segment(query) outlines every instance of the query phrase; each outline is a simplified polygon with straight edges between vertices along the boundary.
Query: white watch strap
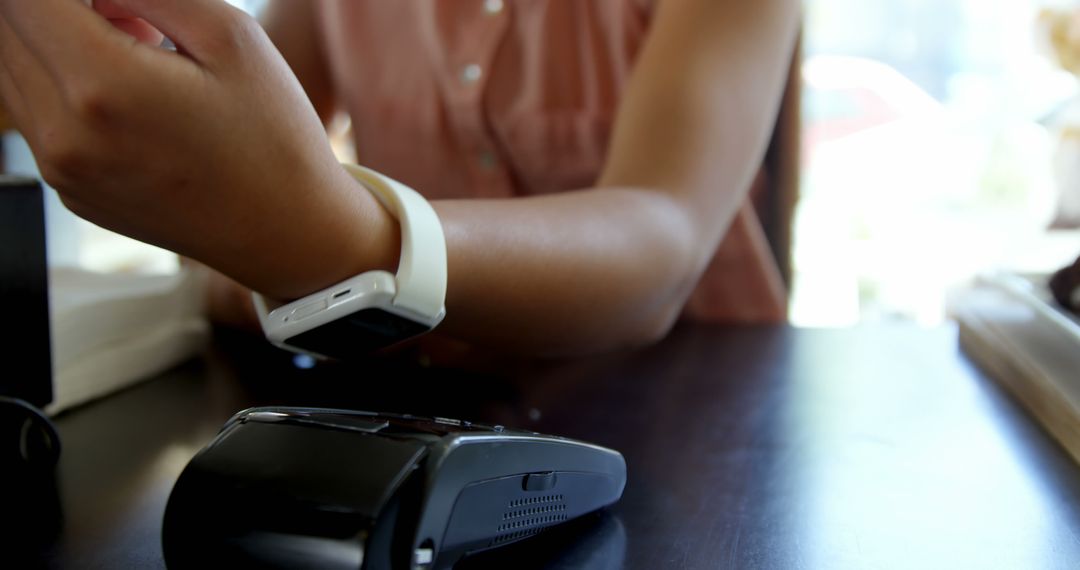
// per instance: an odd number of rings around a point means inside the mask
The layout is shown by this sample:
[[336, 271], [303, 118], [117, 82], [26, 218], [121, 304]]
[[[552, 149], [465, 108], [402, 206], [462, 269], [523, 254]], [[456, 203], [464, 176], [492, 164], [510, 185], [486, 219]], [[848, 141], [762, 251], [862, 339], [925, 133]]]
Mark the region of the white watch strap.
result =
[[419, 193], [405, 185], [375, 171], [353, 164], [343, 164], [346, 171], [367, 188], [398, 220], [401, 227], [401, 255], [395, 281], [398, 289], [393, 301], [393, 305], [413, 313], [434, 325], [440, 321], [445, 313], [445, 300], [447, 281], [447, 257], [445, 240], [440, 220], [431, 205]]

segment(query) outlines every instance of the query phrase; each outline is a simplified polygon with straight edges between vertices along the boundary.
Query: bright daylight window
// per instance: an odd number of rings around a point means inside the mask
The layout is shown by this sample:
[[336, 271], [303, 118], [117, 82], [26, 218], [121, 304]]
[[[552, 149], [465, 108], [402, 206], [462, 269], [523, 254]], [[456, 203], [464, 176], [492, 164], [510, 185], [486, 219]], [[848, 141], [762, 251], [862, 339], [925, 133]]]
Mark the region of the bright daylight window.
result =
[[798, 326], [841, 326], [869, 320], [901, 319], [933, 324], [946, 318], [947, 297], [981, 272], [996, 269], [1045, 273], [1064, 266], [1080, 253], [1077, 229], [1049, 229], [1059, 210], [1059, 189], [1076, 192], [1080, 185], [1080, 107], [1076, 77], [1062, 69], [1049, 46], [1050, 20], [1039, 12], [1051, 8], [1067, 12], [1057, 36], [1071, 35], [1080, 59], [1080, 17], [1067, 13], [1080, 4], [1029, 0], [895, 0], [875, 3], [862, 0], [808, 0], [805, 4], [802, 189], [794, 227], [794, 279], [790, 318]]

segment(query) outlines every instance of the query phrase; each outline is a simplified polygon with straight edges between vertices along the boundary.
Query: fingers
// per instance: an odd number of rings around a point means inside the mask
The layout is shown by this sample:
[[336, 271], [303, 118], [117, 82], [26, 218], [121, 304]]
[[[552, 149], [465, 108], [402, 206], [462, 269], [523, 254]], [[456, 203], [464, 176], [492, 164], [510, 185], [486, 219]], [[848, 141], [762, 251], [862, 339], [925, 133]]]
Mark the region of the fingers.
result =
[[226, 50], [240, 46], [250, 38], [251, 32], [259, 29], [257, 24], [243, 12], [221, 0], [109, 0], [106, 5], [109, 9], [132, 15], [142, 19], [161, 31], [174, 42], [181, 51], [204, 65], [209, 65]]
[[[0, 93], [18, 128], [29, 144], [44, 179], [55, 188], [65, 188], [72, 175], [85, 169], [87, 153], [103, 147], [99, 144], [87, 145], [87, 136], [110, 119], [113, 111], [126, 105], [125, 92], [130, 82], [114, 81], [119, 87], [110, 86], [104, 79], [122, 77], [118, 70], [111, 73], [89, 73], [84, 69], [78, 72], [60, 73], [50, 70], [43, 59], [26, 43], [8, 18], [0, 13], [0, 64], [6, 73], [0, 83]], [[122, 38], [122, 34], [114, 30], [98, 16], [92, 13], [114, 38]], [[94, 54], [87, 53], [87, 60], [95, 60]]]
[[15, 35], [54, 77], [77, 74], [107, 72], [100, 65], [109, 59], [101, 56], [123, 44], [117, 43], [118, 33], [101, 17], [79, 0], [0, 0], [0, 14]]
[[119, 6], [118, 6], [114, 0], [93, 0], [91, 4], [94, 10], [108, 19], [127, 19], [134, 18], [135, 15]]
[[133, 37], [141, 43], [157, 46], [162, 43], [163, 35], [158, 29], [128, 11], [117, 6], [113, 0], [94, 0], [92, 4], [95, 11], [107, 19], [115, 27]]
[[62, 100], [57, 84], [50, 75], [17, 37], [4, 19], [0, 17], [0, 59], [3, 63], [3, 72], [0, 78], [0, 94], [14, 122], [29, 140], [35, 139], [42, 120], [55, 115], [60, 109]]
[[3, 112], [0, 112], [0, 115], [5, 115], [2, 128], [5, 130], [12, 127], [18, 129], [20, 121], [19, 118], [25, 115], [26, 111], [22, 95], [18, 91], [15, 85], [6, 69], [0, 67], [0, 106]]
[[[0, 0], [0, 16], [6, 20], [14, 33], [61, 85], [81, 77], [93, 77], [115, 72], [116, 66], [131, 48], [130, 37], [116, 30], [99, 14], [79, 0]], [[262, 32], [257, 23], [243, 12], [221, 0], [111, 0], [101, 5], [109, 14], [133, 15], [132, 21], [144, 20], [170, 38], [182, 53], [211, 69], [219, 59], [234, 60], [228, 56], [242, 54]], [[148, 29], [140, 24], [136, 31], [139, 38]]]
[[110, 19], [109, 21], [113, 26], [136, 39], [138, 42], [152, 46], [160, 46], [164, 38], [163, 34], [144, 20], [137, 18], [129, 18], [127, 19]]

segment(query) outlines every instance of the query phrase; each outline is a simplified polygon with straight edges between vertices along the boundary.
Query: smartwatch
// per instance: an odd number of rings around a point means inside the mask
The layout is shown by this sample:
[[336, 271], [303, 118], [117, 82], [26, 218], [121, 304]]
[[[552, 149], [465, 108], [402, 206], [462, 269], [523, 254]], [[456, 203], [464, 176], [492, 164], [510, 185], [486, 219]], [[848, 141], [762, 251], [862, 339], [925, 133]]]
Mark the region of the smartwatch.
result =
[[255, 292], [253, 300], [264, 333], [272, 344], [291, 351], [323, 358], [345, 359], [400, 342], [431, 330], [444, 319], [447, 276], [447, 259], [445, 241], [440, 221], [430, 204], [416, 191], [384, 175], [358, 165], [344, 164], [344, 168], [376, 197], [385, 208], [399, 220], [402, 250], [396, 275], [379, 269], [366, 272], [292, 302], [280, 304]]

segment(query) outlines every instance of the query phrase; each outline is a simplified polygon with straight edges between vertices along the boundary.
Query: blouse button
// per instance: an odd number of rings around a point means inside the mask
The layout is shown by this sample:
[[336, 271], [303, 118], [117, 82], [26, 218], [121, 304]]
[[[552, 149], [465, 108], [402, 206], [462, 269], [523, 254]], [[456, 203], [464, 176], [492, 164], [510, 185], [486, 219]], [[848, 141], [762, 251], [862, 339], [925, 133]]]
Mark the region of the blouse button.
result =
[[498, 14], [503, 10], [504, 6], [503, 0], [485, 0], [484, 5], [484, 10], [487, 14], [492, 15]]
[[482, 151], [478, 156], [478, 163], [482, 170], [489, 171], [493, 169], [497, 166], [498, 160], [494, 153], [490, 151]]
[[483, 73], [481, 65], [475, 64], [469, 64], [463, 67], [461, 73], [461, 79], [462, 83], [469, 85], [477, 82], [481, 77]]

